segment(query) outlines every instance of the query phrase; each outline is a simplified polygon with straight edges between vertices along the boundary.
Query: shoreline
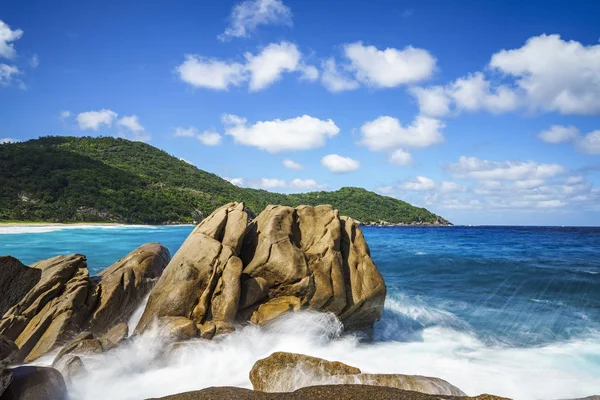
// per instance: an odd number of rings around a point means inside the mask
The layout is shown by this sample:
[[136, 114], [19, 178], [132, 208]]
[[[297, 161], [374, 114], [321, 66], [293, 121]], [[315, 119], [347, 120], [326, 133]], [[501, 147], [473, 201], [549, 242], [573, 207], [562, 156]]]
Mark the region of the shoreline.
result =
[[187, 224], [183, 223], [179, 224], [129, 224], [125, 223], [103, 222], [68, 222], [64, 223], [42, 222], [14, 221], [6, 222], [0, 221], [0, 227], [17, 227], [21, 226], [34, 227], [52, 227], [75, 226], [137, 226], [141, 227], [148, 226], [194, 226], [197, 224]]

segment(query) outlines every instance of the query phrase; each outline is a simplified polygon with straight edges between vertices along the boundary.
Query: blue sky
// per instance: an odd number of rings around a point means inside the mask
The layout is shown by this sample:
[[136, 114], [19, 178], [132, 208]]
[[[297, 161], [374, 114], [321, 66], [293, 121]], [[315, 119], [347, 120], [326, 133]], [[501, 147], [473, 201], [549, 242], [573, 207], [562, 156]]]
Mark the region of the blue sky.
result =
[[423, 206], [459, 224], [600, 225], [600, 32], [597, 21], [600, 3], [589, 1], [301, 1], [282, 0], [145, 2], [67, 1], [42, 2], [3, 0], [0, 6], [0, 141], [20, 141], [46, 135], [117, 136], [146, 141], [207, 171], [213, 172], [239, 185], [288, 192], [359, 186]]

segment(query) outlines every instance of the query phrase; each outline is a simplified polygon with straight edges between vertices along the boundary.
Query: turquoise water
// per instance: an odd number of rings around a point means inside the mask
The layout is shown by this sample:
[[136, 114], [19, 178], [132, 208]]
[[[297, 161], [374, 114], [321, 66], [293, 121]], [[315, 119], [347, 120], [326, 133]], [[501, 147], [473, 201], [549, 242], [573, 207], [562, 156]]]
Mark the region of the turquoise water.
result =
[[[472, 395], [487, 392], [526, 399], [575, 397], [600, 394], [600, 228], [462, 227], [434, 228], [408, 227], [364, 227], [364, 231], [374, 260], [380, 269], [389, 289], [383, 319], [376, 325], [374, 342], [350, 344], [344, 337], [323, 344], [321, 339], [311, 338], [299, 351], [348, 362], [368, 371], [414, 373], [444, 377]], [[13, 255], [27, 264], [56, 255], [75, 252], [86, 254], [90, 270], [97, 273], [139, 245], [152, 241], [162, 242], [174, 253], [192, 229], [192, 226], [152, 227], [0, 227], [0, 253]], [[464, 376], [477, 376], [476, 382]], [[248, 357], [250, 367], [254, 353]]]

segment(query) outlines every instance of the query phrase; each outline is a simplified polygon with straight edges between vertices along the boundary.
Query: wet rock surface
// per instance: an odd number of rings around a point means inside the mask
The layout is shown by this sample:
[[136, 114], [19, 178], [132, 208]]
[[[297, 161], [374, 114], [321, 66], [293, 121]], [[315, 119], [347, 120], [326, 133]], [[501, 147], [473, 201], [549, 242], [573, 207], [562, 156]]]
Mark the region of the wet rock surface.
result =
[[2, 400], [66, 400], [68, 397], [66, 384], [60, 372], [53, 368], [33, 366], [21, 366], [11, 370], [13, 377], [12, 381], [0, 398]]

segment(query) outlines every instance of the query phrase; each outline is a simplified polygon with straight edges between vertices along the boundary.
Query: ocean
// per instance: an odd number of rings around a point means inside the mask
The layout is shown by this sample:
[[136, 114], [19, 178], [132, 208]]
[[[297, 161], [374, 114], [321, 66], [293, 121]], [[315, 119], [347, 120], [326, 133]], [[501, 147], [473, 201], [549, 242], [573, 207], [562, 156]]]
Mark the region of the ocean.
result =
[[[457, 227], [363, 227], [372, 255], [389, 289], [383, 317], [376, 325], [372, 339], [343, 334], [339, 322], [329, 315], [307, 312], [291, 315], [267, 328], [247, 326], [224, 338], [211, 342], [199, 341], [166, 364], [154, 361], [162, 346], [152, 332], [115, 351], [83, 360], [89, 371], [87, 377], [72, 383], [70, 388], [74, 399], [141, 399], [207, 387], [228, 385], [251, 387], [247, 374], [255, 361], [275, 351], [291, 351], [344, 362], [372, 373], [403, 373], [441, 377], [471, 395], [490, 393], [522, 400], [574, 398], [600, 394], [600, 228], [526, 227]], [[11, 254], [27, 264], [60, 254], [81, 253], [86, 255], [91, 273], [97, 273], [143, 243], [154, 241], [162, 243], [174, 254], [193, 226], [7, 226], [0, 228], [0, 254]], [[39, 363], [51, 363], [51, 357], [45, 357]], [[130, 323], [134, 326], [139, 310]]]

